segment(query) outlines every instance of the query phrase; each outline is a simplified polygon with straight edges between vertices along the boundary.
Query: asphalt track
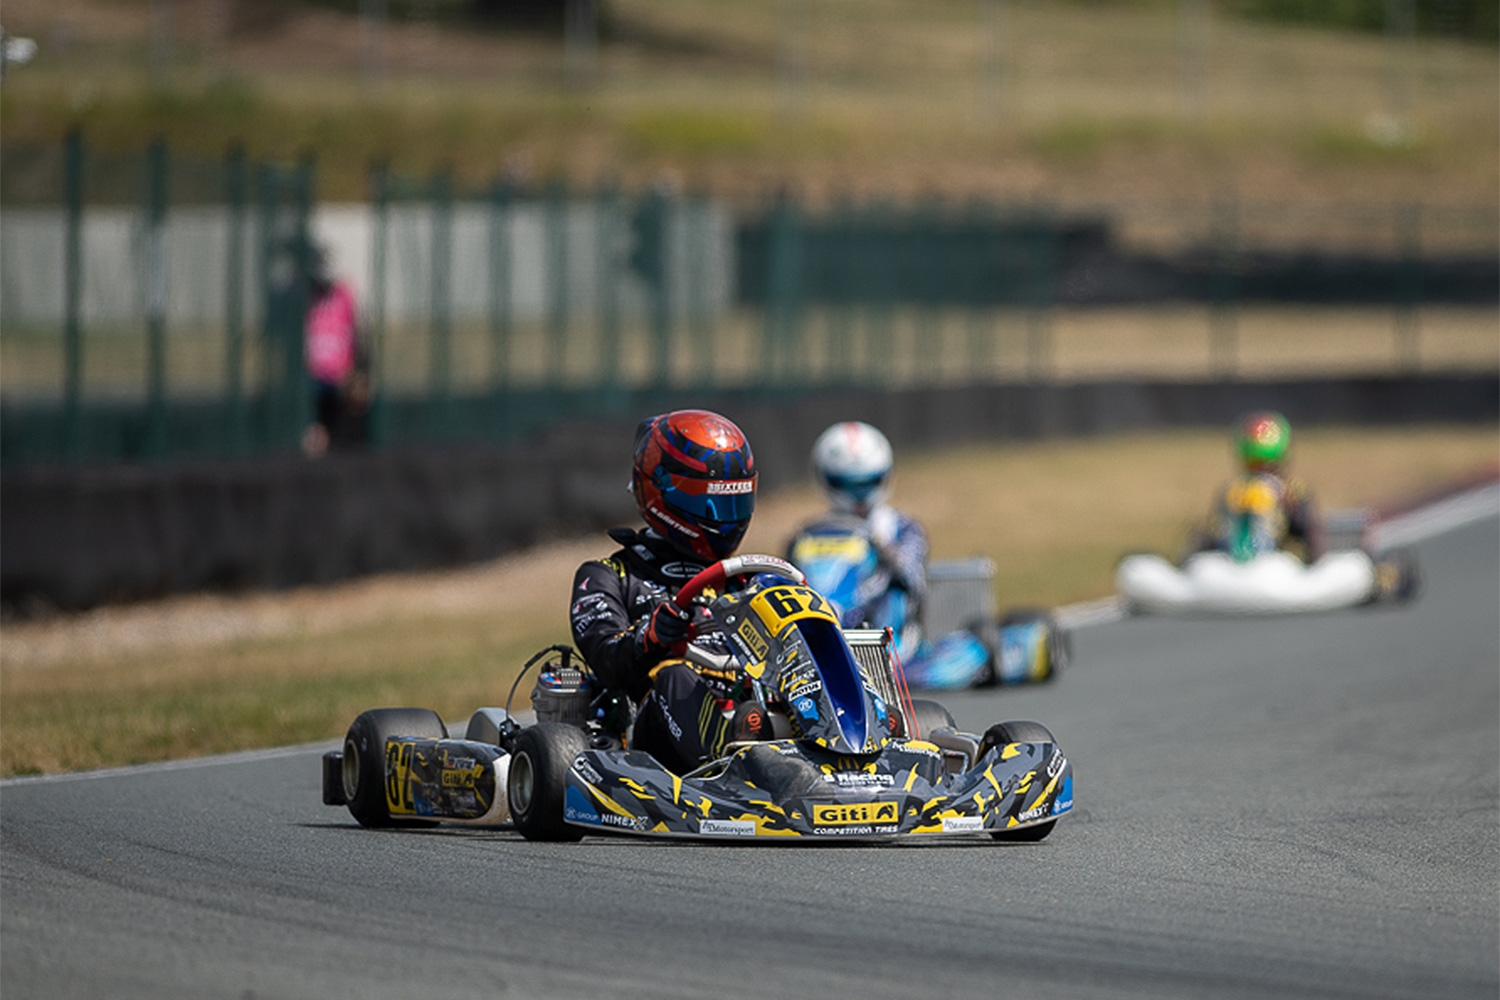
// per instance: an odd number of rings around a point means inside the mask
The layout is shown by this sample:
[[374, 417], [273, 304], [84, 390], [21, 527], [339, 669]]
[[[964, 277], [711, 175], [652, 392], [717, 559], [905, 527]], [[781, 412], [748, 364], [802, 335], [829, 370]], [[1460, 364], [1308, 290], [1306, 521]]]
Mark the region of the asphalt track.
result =
[[1035, 718], [1054, 729], [1076, 766], [1075, 810], [1044, 843], [1005, 846], [976, 838], [876, 846], [746, 846], [592, 838], [572, 845], [529, 845], [511, 831], [368, 832], [319, 800], [318, 747], [0, 785], [0, 991], [6, 1000], [96, 998], [791, 997], [1485, 998], [1500, 990], [1500, 526], [1492, 515], [1418, 543], [1427, 587], [1418, 604], [1267, 621], [1134, 619], [1079, 629], [1072, 668], [1054, 685], [946, 697], [961, 726], [977, 729], [996, 719]]

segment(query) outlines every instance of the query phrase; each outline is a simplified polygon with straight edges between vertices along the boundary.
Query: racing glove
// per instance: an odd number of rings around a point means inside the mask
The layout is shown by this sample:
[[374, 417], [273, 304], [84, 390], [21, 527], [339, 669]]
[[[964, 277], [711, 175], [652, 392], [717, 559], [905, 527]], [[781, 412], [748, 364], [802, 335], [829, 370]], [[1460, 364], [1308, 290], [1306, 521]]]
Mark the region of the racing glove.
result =
[[656, 605], [638, 634], [643, 650], [649, 652], [660, 652], [668, 650], [677, 644], [687, 641], [691, 626], [691, 612], [678, 608], [671, 600], [663, 600]]

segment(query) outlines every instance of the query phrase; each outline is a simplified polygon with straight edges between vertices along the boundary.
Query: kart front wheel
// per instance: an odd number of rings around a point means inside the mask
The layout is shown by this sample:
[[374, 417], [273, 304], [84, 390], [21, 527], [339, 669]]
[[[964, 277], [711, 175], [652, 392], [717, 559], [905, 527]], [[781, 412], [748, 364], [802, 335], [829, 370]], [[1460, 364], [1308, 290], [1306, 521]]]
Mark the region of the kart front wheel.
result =
[[364, 827], [421, 826], [436, 825], [433, 821], [390, 816], [387, 803], [386, 772], [386, 749], [388, 738], [397, 737], [428, 739], [445, 739], [448, 734], [441, 717], [430, 709], [405, 708], [370, 709], [356, 718], [347, 733], [340, 762], [345, 801], [350, 813]]
[[1003, 830], [991, 831], [991, 835], [995, 840], [1003, 842], [1035, 842], [1043, 840], [1051, 833], [1056, 824], [1056, 820], [1050, 820], [1044, 823], [1012, 830]]
[[576, 841], [582, 838], [583, 832], [564, 821], [564, 803], [567, 773], [575, 757], [587, 747], [587, 739], [583, 731], [573, 726], [558, 723], [544, 722], [521, 731], [511, 756], [507, 791], [512, 819], [518, 831], [528, 840], [545, 841]]
[[[1011, 721], [993, 725], [985, 732], [980, 749], [981, 755], [993, 746], [1003, 746], [1013, 743], [1056, 743], [1055, 737], [1045, 725], [1030, 721]], [[1056, 825], [1056, 820], [1017, 829], [990, 831], [995, 840], [1005, 842], [1037, 842], [1047, 837]]]

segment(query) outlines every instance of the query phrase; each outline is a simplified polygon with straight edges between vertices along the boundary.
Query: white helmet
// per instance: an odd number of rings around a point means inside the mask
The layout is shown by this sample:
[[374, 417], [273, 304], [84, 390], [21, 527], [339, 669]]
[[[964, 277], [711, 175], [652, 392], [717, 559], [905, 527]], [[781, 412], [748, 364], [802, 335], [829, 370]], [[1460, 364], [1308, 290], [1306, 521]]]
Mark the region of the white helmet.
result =
[[836, 509], [863, 516], [884, 499], [888, 491], [889, 478], [893, 463], [893, 453], [888, 440], [879, 430], [864, 422], [851, 421], [835, 424], [824, 431], [816, 441], [812, 453], [813, 465], [822, 486]]

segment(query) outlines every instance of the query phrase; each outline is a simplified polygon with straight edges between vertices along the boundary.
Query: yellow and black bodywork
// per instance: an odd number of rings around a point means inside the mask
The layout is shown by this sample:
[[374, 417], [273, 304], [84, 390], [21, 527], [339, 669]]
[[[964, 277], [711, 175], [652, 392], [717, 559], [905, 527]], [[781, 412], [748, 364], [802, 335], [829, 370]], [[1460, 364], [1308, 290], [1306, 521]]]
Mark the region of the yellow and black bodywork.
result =
[[1050, 743], [1019, 743], [990, 747], [970, 769], [956, 774], [948, 771], [939, 747], [921, 740], [892, 740], [876, 754], [844, 756], [793, 739], [739, 746], [732, 755], [691, 776], [676, 777], [643, 753], [627, 751], [584, 751], [568, 773], [564, 818], [572, 825], [647, 835], [702, 838], [737, 837], [783, 838], [828, 837], [879, 839], [901, 836], [1011, 831], [1052, 822], [1072, 807], [1072, 769], [1059, 747]]
[[[858, 663], [827, 601], [808, 587], [769, 577], [713, 602], [711, 609], [768, 708], [786, 719], [789, 738], [730, 746], [728, 755], [684, 776], [671, 773], [644, 752], [596, 748], [579, 753], [567, 775], [563, 818], [571, 825], [659, 836], [712, 837], [845, 837], [882, 838], [907, 835], [1001, 832], [1049, 824], [1072, 807], [1072, 768], [1055, 742], [992, 743], [952, 732], [941, 746], [913, 731], [887, 685], [880, 684]], [[954, 753], [954, 745], [969, 747], [969, 753]]]

